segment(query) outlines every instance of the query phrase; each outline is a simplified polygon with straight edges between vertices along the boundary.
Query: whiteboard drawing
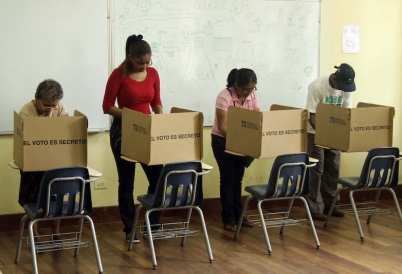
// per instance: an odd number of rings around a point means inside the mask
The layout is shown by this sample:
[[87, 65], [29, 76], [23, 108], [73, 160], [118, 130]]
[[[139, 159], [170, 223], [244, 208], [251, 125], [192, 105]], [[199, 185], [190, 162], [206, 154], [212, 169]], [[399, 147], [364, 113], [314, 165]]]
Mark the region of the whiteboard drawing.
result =
[[212, 125], [214, 117], [216, 96], [225, 87], [227, 76], [231, 69], [247, 67], [255, 71], [258, 78], [257, 84], [261, 110], [268, 110], [273, 103], [304, 108], [306, 103], [307, 85], [318, 76], [319, 8], [319, 1], [306, 1], [214, 0], [114, 0], [115, 68], [124, 60], [125, 39], [132, 34], [142, 34], [153, 50], [152, 60], [161, 77], [161, 94], [165, 112], [169, 112], [171, 107], [179, 107], [203, 112], [205, 125]]

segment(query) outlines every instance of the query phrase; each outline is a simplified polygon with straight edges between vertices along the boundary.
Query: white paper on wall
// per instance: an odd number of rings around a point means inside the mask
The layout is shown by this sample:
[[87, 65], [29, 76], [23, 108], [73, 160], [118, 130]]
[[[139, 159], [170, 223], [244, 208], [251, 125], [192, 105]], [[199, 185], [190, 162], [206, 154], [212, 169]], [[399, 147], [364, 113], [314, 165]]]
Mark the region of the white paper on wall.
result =
[[360, 26], [358, 25], [345, 25], [343, 26], [342, 39], [342, 52], [345, 53], [358, 53], [360, 50]]

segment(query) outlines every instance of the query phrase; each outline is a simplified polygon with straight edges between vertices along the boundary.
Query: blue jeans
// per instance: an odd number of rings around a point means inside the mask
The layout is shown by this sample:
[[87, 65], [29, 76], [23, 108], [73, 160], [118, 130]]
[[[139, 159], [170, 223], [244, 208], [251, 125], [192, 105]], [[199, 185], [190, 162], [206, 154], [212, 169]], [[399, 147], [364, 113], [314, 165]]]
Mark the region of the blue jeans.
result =
[[[127, 161], [121, 158], [121, 137], [122, 133], [121, 126], [121, 120], [114, 117], [110, 132], [110, 143], [117, 167], [119, 187], [118, 188], [118, 201], [121, 218], [124, 225], [123, 231], [128, 234], [131, 230], [135, 214], [134, 197], [133, 198], [135, 171], [136, 163]], [[141, 163], [143, 169], [149, 182], [148, 194], [154, 193], [158, 182], [159, 176], [163, 166], [159, 165], [148, 166]], [[150, 225], [159, 223], [160, 212], [154, 212], [150, 214]]]
[[245, 170], [244, 160], [242, 156], [238, 156], [231, 154], [225, 152], [226, 140], [225, 138], [212, 134], [211, 136], [213, 153], [218, 165], [220, 173], [220, 196], [222, 208], [221, 216], [224, 224], [229, 223], [236, 223], [239, 219], [241, 214], [242, 206], [241, 200], [242, 182]]

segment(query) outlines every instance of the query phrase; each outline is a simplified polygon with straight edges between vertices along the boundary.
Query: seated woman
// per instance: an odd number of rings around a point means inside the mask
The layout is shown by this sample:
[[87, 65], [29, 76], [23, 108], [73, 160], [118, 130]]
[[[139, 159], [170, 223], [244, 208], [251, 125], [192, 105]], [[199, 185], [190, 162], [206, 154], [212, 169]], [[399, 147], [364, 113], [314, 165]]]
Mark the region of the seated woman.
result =
[[[30, 101], [22, 107], [19, 113], [21, 117], [45, 117], [68, 116], [68, 111], [66, 106], [59, 101], [63, 98], [63, 90], [60, 84], [56, 80], [47, 79], [40, 83], [35, 94], [35, 99]], [[33, 203], [38, 201], [39, 190], [44, 171], [34, 172], [24, 172], [20, 171], [21, 176], [20, 183], [19, 197], [18, 202], [22, 207], [27, 203]], [[53, 241], [60, 241], [60, 220], [55, 220], [53, 223], [53, 232], [54, 236], [52, 237]], [[36, 223], [33, 228], [37, 243], [41, 241], [39, 237], [37, 223]]]

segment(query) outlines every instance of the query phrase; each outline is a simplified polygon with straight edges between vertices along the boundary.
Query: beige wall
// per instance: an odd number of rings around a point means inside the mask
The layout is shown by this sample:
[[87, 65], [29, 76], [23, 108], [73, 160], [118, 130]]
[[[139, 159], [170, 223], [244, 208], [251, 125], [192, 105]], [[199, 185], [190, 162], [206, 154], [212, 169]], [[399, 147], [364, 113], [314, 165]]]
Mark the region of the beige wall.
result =
[[[402, 0], [322, 0], [321, 7], [320, 62], [320, 74], [326, 74], [334, 71], [333, 66], [345, 62], [350, 64], [355, 68], [357, 88], [353, 95], [353, 103], [355, 107], [359, 101], [393, 106], [397, 109], [394, 121], [394, 145], [402, 148], [402, 89], [402, 60], [401, 55], [402, 43]], [[103, 173], [102, 180], [107, 180], [108, 188], [104, 190], [93, 190], [93, 207], [112, 206], [117, 204], [117, 174], [108, 139], [108, 132], [105, 133], [94, 133], [89, 135], [89, 165]], [[13, 143], [12, 136], [0, 136], [0, 202], [0, 214], [7, 214], [24, 212], [17, 202], [19, 186], [19, 172], [10, 168], [7, 164], [12, 158], [12, 149]], [[356, 24], [361, 26], [361, 51], [357, 54], [342, 54], [341, 49], [341, 39], [342, 27], [346, 24]], [[272, 160], [257, 160], [246, 172], [243, 186], [266, 182], [268, 177]], [[358, 175], [365, 153], [342, 153], [341, 175]], [[219, 197], [219, 173], [217, 167], [204, 177], [204, 197], [209, 198]], [[204, 127], [204, 162], [216, 166], [210, 146], [210, 127]], [[142, 169], [138, 166], [135, 184], [135, 197], [146, 192], [147, 182]]]
[[[402, 148], [402, 66], [402, 0], [333, 0], [332, 25], [327, 29], [332, 38], [330, 55], [332, 63], [346, 62], [352, 65], [356, 72], [356, 81], [357, 89], [353, 96], [354, 107], [358, 102], [367, 102], [385, 105], [394, 106], [396, 110], [394, 125], [393, 145]], [[341, 32], [344, 24], [353, 24], [360, 25], [361, 51], [357, 54], [342, 54], [341, 49]], [[343, 159], [341, 172], [343, 175], [356, 174], [355, 170], [359, 168], [365, 153], [342, 154]], [[321, 52], [321, 60], [326, 52]], [[328, 69], [332, 69], [330, 63]], [[329, 1], [323, 0], [324, 4]]]

